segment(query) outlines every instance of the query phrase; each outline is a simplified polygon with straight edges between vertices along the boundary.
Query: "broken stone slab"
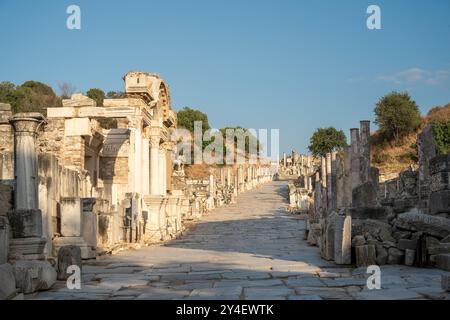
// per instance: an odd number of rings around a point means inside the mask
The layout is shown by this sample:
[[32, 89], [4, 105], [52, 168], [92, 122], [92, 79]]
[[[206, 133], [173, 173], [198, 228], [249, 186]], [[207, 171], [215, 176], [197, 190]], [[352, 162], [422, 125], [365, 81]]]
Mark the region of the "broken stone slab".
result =
[[356, 264], [358, 267], [365, 266], [375, 265], [376, 263], [376, 249], [374, 245], [362, 245], [364, 246], [359, 246], [355, 248]]
[[405, 265], [410, 266], [412, 266], [414, 264], [415, 260], [416, 251], [417, 250], [407, 249], [405, 251]]
[[16, 287], [20, 289], [24, 294], [32, 293], [41, 290], [49, 290], [56, 281], [57, 275], [56, 270], [52, 267], [50, 263], [46, 261], [30, 261], [20, 260], [15, 262], [13, 266], [14, 274], [16, 281]]
[[68, 267], [74, 265], [78, 266], [82, 270], [81, 250], [79, 247], [71, 245], [68, 246], [64, 246], [59, 249], [58, 254], [57, 277], [58, 280], [66, 280], [71, 275], [67, 273]]
[[412, 231], [422, 231], [430, 235], [435, 236], [439, 238], [444, 238], [450, 234], [450, 219], [442, 217], [429, 215], [420, 212], [416, 209], [415, 209], [408, 212], [398, 215], [395, 225], [398, 228], [404, 229]]
[[443, 270], [450, 271], [450, 254], [440, 254], [436, 256], [436, 267]]
[[446, 213], [450, 213], [450, 190], [442, 190], [438, 191], [430, 193], [429, 210], [430, 214]]
[[12, 266], [10, 264], [6, 263], [0, 265], [0, 300], [4, 300], [13, 298], [16, 294], [16, 283]]
[[387, 263], [390, 264], [403, 264], [405, 255], [404, 251], [400, 250], [396, 248], [389, 248], [388, 253], [388, 258]]

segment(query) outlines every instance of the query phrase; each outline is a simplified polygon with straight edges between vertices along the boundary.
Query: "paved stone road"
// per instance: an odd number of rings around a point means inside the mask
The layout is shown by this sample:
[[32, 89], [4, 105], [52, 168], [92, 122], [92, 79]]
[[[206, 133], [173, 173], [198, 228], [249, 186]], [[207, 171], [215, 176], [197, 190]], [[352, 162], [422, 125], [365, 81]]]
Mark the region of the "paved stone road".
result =
[[26, 297], [32, 299], [281, 299], [304, 300], [335, 299], [450, 299], [440, 288], [440, 275], [445, 272], [434, 269], [420, 269], [401, 266], [382, 266], [382, 290], [369, 290], [365, 287], [367, 274], [365, 269], [356, 269], [336, 266], [321, 259], [317, 248], [308, 246], [303, 239], [304, 221], [285, 212], [286, 203], [285, 196], [287, 187], [285, 182], [274, 182], [239, 196], [237, 204], [217, 209], [197, 222], [182, 238], [163, 245], [147, 247], [138, 250], [122, 252], [102, 260], [97, 260], [83, 266], [82, 290], [69, 290], [61, 280], [49, 291]]

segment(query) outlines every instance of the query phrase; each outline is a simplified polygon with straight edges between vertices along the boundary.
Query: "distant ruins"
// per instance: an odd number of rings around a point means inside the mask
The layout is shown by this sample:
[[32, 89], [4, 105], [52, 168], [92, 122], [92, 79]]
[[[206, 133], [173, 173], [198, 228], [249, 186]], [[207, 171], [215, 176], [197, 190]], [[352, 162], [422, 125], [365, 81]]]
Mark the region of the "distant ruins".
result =
[[[322, 257], [341, 265], [354, 264], [360, 266], [395, 264], [423, 267], [433, 266], [450, 271], [450, 155], [437, 155], [435, 139], [431, 125], [425, 128], [418, 139], [419, 166], [417, 170], [411, 168], [388, 180], [380, 181], [378, 169], [371, 166], [370, 121], [361, 121], [360, 128], [351, 129], [351, 145], [346, 147], [341, 153], [334, 152], [320, 159], [306, 161], [307, 165], [302, 170], [298, 169], [298, 160], [306, 157], [295, 154], [280, 161], [280, 178], [290, 173], [289, 194], [291, 211], [308, 212], [307, 228], [305, 236], [309, 244], [318, 246]], [[448, 278], [442, 281], [447, 284], [448, 291]]]
[[[95, 101], [81, 94], [75, 94], [69, 99], [63, 100], [63, 108], [47, 108], [47, 118], [38, 113], [12, 114], [10, 105], [0, 104], [0, 269], [2, 283], [1, 298], [11, 298], [18, 292], [29, 293], [50, 288], [57, 278], [67, 276], [61, 266], [67, 265], [67, 259], [81, 265], [81, 259], [87, 259], [128, 246], [156, 243], [178, 237], [184, 229], [184, 222], [198, 217], [216, 207], [235, 201], [237, 194], [253, 188], [272, 179], [273, 172], [268, 164], [211, 167], [209, 176], [199, 179], [186, 177], [182, 163], [172, 158], [176, 142], [171, 140], [171, 133], [177, 126], [177, 114], [172, 110], [168, 85], [157, 75], [141, 72], [129, 72], [124, 77], [126, 98], [104, 100], [103, 106], [97, 106]], [[102, 128], [101, 119], [110, 119], [117, 122], [117, 126], [110, 129]]]

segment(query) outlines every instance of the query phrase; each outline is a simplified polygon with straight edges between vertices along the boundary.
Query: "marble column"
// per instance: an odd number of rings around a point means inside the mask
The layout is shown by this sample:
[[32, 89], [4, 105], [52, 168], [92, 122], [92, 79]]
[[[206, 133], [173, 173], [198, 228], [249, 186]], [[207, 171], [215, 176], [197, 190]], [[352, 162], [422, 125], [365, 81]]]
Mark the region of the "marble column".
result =
[[164, 145], [162, 145], [159, 150], [159, 187], [160, 189], [159, 194], [164, 195], [166, 195], [167, 191], [167, 183], [166, 178], [167, 180], [166, 167], [166, 151], [164, 147]]
[[13, 116], [10, 121], [14, 129], [15, 157], [15, 174], [16, 178], [15, 195], [15, 210], [9, 214], [9, 218], [13, 233], [13, 239], [11, 242], [11, 254], [24, 259], [26, 255], [31, 259], [42, 259], [42, 256], [46, 242], [46, 238], [42, 238], [42, 213], [39, 209], [38, 202], [38, 177], [37, 164], [36, 141], [37, 133], [42, 124], [45, 123], [45, 118], [39, 113], [18, 113]]
[[146, 195], [150, 194], [150, 147], [149, 136], [144, 136], [142, 144], [143, 144], [142, 149], [142, 160], [143, 164], [142, 168], [142, 172], [143, 180], [142, 178], [143, 186], [143, 194]]
[[151, 128], [150, 137], [149, 144], [150, 142], [150, 195], [160, 195], [159, 168], [159, 147], [160, 141], [159, 128]]
[[169, 190], [173, 190], [173, 182], [172, 178], [173, 174], [173, 153], [175, 146], [175, 142], [170, 141], [165, 143], [166, 153], [166, 189]]

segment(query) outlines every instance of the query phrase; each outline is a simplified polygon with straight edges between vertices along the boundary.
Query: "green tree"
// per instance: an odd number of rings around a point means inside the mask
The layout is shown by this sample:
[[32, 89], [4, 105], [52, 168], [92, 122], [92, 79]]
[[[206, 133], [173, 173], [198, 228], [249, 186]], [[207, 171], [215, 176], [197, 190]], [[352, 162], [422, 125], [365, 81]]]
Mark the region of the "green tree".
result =
[[178, 125], [178, 127], [187, 129], [188, 130], [193, 133], [194, 131], [194, 122], [199, 121], [203, 122], [202, 123], [202, 129], [203, 133], [210, 128], [208, 117], [206, 114], [198, 110], [193, 109], [188, 107], [184, 107], [177, 113]]
[[320, 128], [316, 130], [310, 139], [310, 145], [307, 147], [314, 157], [324, 157], [328, 153], [339, 150], [347, 145], [346, 140], [346, 136], [342, 130], [338, 130], [332, 126], [327, 128]]
[[107, 98], [112, 99], [125, 98], [126, 96], [127, 95], [123, 92], [117, 91], [118, 92], [114, 91], [109, 91], [106, 95]]
[[61, 99], [56, 95], [51, 87], [43, 83], [36, 81], [27, 81], [19, 86], [17, 86], [10, 82], [4, 82], [0, 83], [0, 102], [8, 103], [12, 105], [12, 110], [14, 113], [21, 112], [39, 112], [46, 115], [46, 109], [52, 107], [61, 107]]
[[103, 90], [96, 88], [92, 88], [87, 91], [87, 96], [92, 99], [96, 101], [98, 107], [99, 106], [103, 106], [103, 102], [105, 98], [105, 94]]
[[401, 93], [395, 92], [391, 92], [391, 93], [382, 97], [376, 105], [374, 110], [376, 117], [376, 122], [379, 126], [380, 132], [385, 139], [397, 141], [401, 138], [408, 134], [416, 131], [419, 127], [421, 123], [421, 117], [419, 109], [415, 101], [411, 99], [410, 95], [406, 92]]

